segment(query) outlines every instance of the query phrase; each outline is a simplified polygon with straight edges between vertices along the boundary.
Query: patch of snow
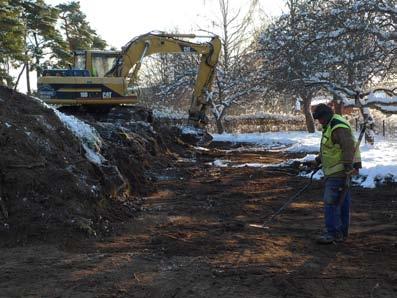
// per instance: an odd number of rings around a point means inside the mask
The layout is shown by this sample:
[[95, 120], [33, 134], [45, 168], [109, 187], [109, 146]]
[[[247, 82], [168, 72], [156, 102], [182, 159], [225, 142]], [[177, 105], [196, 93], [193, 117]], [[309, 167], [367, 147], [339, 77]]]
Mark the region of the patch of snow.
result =
[[54, 110], [56, 109], [52, 106], [46, 103], [41, 99], [37, 97], [31, 96], [30, 94], [30, 97], [40, 103], [40, 105], [48, 109], [50, 109]]
[[233, 164], [233, 162], [229, 160], [220, 160], [218, 159], [211, 162], [207, 164], [210, 165], [218, 167], [224, 167], [241, 168], [248, 167], [255, 168], [259, 168], [280, 167], [285, 167], [290, 165], [294, 160], [289, 160], [285, 162], [279, 163], [270, 163], [272, 164], [266, 163], [249, 163], [237, 164]]
[[80, 120], [73, 116], [66, 115], [55, 108], [49, 105], [39, 98], [38, 97], [30, 96], [35, 100], [41, 104], [44, 108], [48, 109], [53, 110], [55, 114], [76, 137], [82, 142], [85, 153], [85, 157], [90, 161], [96, 164], [102, 164], [106, 159], [99, 153], [102, 145], [102, 140], [97, 131], [92, 127], [86, 123]]
[[302, 163], [307, 162], [314, 161], [317, 155], [315, 154], [310, 154], [306, 155], [306, 156], [302, 158], [294, 159], [289, 160], [290, 163], [296, 162], [300, 162]]
[[339, 93], [339, 97], [342, 98], [343, 102], [345, 105], [346, 106], [355, 106], [355, 100], [354, 98], [350, 99], [345, 95], [343, 93]]
[[225, 116], [225, 120], [227, 121], [234, 120], [248, 120], [253, 119], [251, 120], [264, 119], [272, 120], [287, 121], [303, 121], [305, 116], [301, 115], [284, 114], [280, 113], [271, 113], [257, 112], [254, 114], [249, 114], [243, 115], [245, 114], [234, 116]]
[[361, 183], [362, 187], [373, 188], [376, 186], [376, 183], [383, 183], [385, 180], [387, 178], [397, 183], [397, 157], [396, 153], [397, 149], [397, 142], [388, 141], [380, 138], [376, 140], [374, 145], [365, 144], [360, 148], [363, 162], [363, 169], [360, 169], [360, 176], [365, 178]]
[[102, 143], [102, 141], [97, 131], [92, 127], [86, 123], [80, 120], [73, 116], [66, 115], [62, 113], [55, 109], [53, 109], [55, 113], [58, 117], [65, 125], [82, 143], [85, 150], [85, 155], [87, 159], [96, 164], [101, 164], [106, 159], [99, 153]]
[[245, 163], [243, 164], [233, 165], [234, 168], [252, 167], [255, 168], [264, 168], [269, 167], [282, 166], [278, 164], [272, 164], [256, 163]]
[[85, 151], [85, 155], [88, 160], [95, 164], [100, 165], [105, 161], [105, 158], [103, 156], [96, 152], [94, 150], [87, 146], [87, 144], [84, 144], [82, 145]]
[[230, 160], [221, 160], [217, 159], [215, 160], [211, 163], [213, 166], [220, 167], [228, 167], [228, 163], [230, 163]]
[[[313, 175], [313, 179], [316, 180], [320, 180], [324, 178], [324, 174], [322, 170], [321, 169], [319, 170]], [[306, 178], [310, 178], [313, 172], [311, 172], [305, 173], [303, 172], [299, 175]]]
[[10, 128], [12, 125], [6, 122], [5, 121], [5, 126], [8, 128]]
[[187, 125], [189, 126], [178, 126], [181, 130], [182, 134], [189, 135], [199, 135], [203, 133], [203, 130], [199, 128], [197, 128], [193, 126]]
[[160, 176], [156, 176], [157, 180], [160, 181], [173, 180], [177, 178], [174, 176], [162, 175], [158, 175]]
[[391, 106], [376, 104], [377, 107], [383, 111], [386, 112], [394, 113], [397, 112], [397, 106]]
[[370, 93], [367, 98], [367, 103], [378, 103], [391, 104], [397, 102], [397, 96], [391, 97], [386, 94], [387, 93], [381, 92], [377, 92], [373, 93]]
[[96, 185], [92, 185], [90, 191], [92, 192], [90, 193], [97, 194], [98, 192], [98, 187]]
[[202, 147], [197, 146], [193, 148], [197, 149], [195, 150], [202, 151], [210, 151], [210, 149]]
[[301, 111], [301, 103], [302, 99], [301, 98], [297, 98], [295, 102], [295, 111]]
[[[222, 150], [226, 153], [239, 152], [259, 152], [272, 151], [270, 148], [270, 150], [266, 148], [262, 147], [252, 147], [242, 146], [240, 147], [226, 150]], [[282, 147], [285, 148], [285, 146]], [[278, 150], [273, 150], [276, 151]]]
[[156, 118], [178, 119], [187, 119], [188, 117], [187, 113], [179, 112], [174, 110], [170, 108], [166, 108], [159, 110], [155, 108], [153, 110], [153, 116]]
[[194, 158], [179, 158], [178, 157], [177, 162], [184, 163], [195, 163], [198, 161]]
[[95, 129], [86, 123], [80, 120], [73, 116], [63, 114], [57, 110], [54, 110], [59, 119], [63, 122], [70, 131], [91, 148], [101, 147], [101, 139], [99, 135]]
[[321, 104], [328, 104], [332, 99], [328, 97], [322, 96], [318, 96], [314, 98], [313, 98], [311, 102], [311, 106], [315, 106]]
[[51, 126], [42, 115], [36, 115], [36, 119], [40, 124], [44, 126], [49, 130], [54, 130], [54, 127]]

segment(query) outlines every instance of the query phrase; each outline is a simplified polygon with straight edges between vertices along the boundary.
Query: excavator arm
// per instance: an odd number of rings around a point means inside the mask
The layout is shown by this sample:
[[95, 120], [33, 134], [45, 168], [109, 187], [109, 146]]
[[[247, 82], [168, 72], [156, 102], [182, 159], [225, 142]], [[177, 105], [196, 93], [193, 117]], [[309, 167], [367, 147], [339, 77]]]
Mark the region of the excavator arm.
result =
[[189, 113], [189, 120], [194, 124], [199, 126], [206, 123], [206, 109], [211, 92], [211, 87], [214, 77], [215, 69], [221, 49], [221, 43], [219, 37], [215, 36], [207, 43], [193, 43], [179, 38], [195, 38], [195, 35], [149, 33], [135, 38], [124, 46], [121, 53], [110, 70], [106, 73], [105, 77], [120, 77], [128, 79], [133, 82], [136, 78], [144, 57], [158, 53], [192, 53], [200, 56], [200, 63], [196, 81], [193, 92]]

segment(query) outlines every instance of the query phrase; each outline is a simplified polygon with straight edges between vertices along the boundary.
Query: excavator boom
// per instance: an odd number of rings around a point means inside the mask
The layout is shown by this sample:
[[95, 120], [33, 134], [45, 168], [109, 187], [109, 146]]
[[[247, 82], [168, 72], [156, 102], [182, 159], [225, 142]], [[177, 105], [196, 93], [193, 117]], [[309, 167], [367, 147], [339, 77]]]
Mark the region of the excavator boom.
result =
[[206, 105], [211, 92], [211, 88], [214, 76], [215, 69], [217, 64], [221, 48], [221, 42], [218, 36], [213, 36], [208, 43], [195, 43], [179, 39], [180, 38], [194, 38], [197, 36], [190, 34], [164, 34], [148, 33], [132, 40], [123, 47], [121, 55], [116, 60], [112, 68], [106, 75], [110, 77], [118, 77], [129, 78], [133, 82], [136, 80], [143, 58], [150, 55], [158, 53], [192, 53], [201, 56], [197, 77], [194, 88], [189, 113], [190, 120], [197, 122], [205, 122]]

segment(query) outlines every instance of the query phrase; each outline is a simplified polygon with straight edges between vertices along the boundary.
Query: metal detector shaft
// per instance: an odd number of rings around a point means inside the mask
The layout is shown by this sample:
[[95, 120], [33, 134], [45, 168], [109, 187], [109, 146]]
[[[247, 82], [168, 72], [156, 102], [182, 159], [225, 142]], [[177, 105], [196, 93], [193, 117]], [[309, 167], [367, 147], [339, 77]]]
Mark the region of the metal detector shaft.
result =
[[313, 177], [318, 171], [321, 167], [317, 167], [311, 174], [309, 183], [306, 185], [291, 197], [285, 202], [283, 206], [276, 211], [269, 219], [268, 222], [272, 222], [277, 215], [278, 215], [286, 208], [298, 197], [308, 188], [309, 188], [312, 183], [313, 179]]

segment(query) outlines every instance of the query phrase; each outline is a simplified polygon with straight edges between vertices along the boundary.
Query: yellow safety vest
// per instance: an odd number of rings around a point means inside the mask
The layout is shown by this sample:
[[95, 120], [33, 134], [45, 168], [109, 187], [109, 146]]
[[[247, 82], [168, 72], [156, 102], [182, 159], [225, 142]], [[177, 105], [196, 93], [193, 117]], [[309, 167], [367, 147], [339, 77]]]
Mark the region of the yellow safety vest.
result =
[[[345, 128], [349, 130], [354, 141], [355, 148], [357, 147], [357, 143], [354, 136], [353, 131], [348, 121], [343, 117], [335, 113], [328, 124], [324, 127], [321, 140], [320, 153], [323, 171], [325, 176], [329, 176], [344, 170], [344, 166], [342, 158], [342, 151], [340, 145], [332, 143], [332, 133], [335, 129], [340, 128]], [[361, 157], [359, 148], [357, 148], [354, 154], [353, 164], [356, 163], [361, 162]]]

